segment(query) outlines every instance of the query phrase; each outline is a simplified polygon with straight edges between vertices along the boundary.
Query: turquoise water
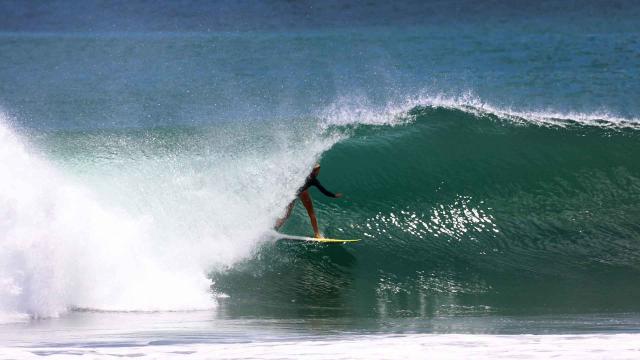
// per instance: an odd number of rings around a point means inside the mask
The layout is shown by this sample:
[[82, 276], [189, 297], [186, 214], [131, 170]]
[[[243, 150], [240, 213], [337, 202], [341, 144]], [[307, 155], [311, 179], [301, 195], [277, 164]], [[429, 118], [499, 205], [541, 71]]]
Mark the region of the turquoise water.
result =
[[[0, 314], [5, 338], [18, 346], [92, 347], [91, 340], [111, 341], [86, 327], [105, 323], [105, 331], [122, 335], [125, 350], [153, 340], [145, 331], [157, 325], [148, 312], [166, 319], [161, 336], [179, 351], [196, 351], [173, 338], [202, 332], [224, 344], [244, 341], [235, 331], [257, 331], [248, 341], [270, 341], [262, 330], [279, 329], [277, 342], [329, 340], [330, 328], [340, 335], [379, 336], [392, 348], [394, 333], [431, 334], [614, 334], [601, 343], [625, 354], [615, 335], [637, 332], [640, 218], [640, 141], [640, 34], [637, 24], [640, 8], [635, 2], [459, 2], [352, 3], [332, 2], [290, 3], [273, 1], [258, 4], [181, 2], [139, 3], [0, 3], [0, 288]], [[311, 190], [323, 234], [330, 237], [363, 239], [357, 244], [331, 246], [277, 241], [270, 230], [316, 161], [322, 163], [321, 181], [329, 190], [345, 193], [344, 199], [329, 199]], [[67, 329], [73, 339], [88, 333], [88, 343], [66, 343], [63, 336], [46, 345], [23, 335], [41, 328]], [[282, 233], [312, 235], [304, 209], [298, 204]], [[131, 332], [112, 324], [125, 313]], [[530, 354], [537, 338], [520, 338]], [[286, 346], [275, 354], [292, 354]], [[426, 344], [426, 338], [404, 339]], [[499, 341], [469, 337], [468, 341]], [[353, 338], [365, 347], [368, 339]], [[234, 357], [252, 356], [239, 350]]]

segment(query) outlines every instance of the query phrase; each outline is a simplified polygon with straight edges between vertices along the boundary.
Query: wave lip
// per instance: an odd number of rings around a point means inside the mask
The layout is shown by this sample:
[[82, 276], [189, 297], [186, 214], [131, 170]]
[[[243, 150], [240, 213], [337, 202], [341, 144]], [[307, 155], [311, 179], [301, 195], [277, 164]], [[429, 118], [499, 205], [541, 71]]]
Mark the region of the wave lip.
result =
[[334, 126], [379, 125], [393, 126], [406, 124], [415, 120], [412, 110], [423, 107], [459, 110], [480, 117], [488, 116], [504, 121], [508, 121], [515, 124], [563, 127], [574, 125], [579, 125], [613, 129], [640, 129], [640, 118], [627, 118], [611, 114], [605, 111], [592, 113], [568, 112], [563, 112], [552, 110], [529, 111], [498, 107], [490, 104], [471, 94], [466, 94], [462, 96], [455, 97], [440, 95], [421, 95], [408, 97], [399, 101], [390, 102], [384, 105], [374, 105], [364, 98], [343, 97], [317, 113], [323, 119], [322, 128], [326, 129]]

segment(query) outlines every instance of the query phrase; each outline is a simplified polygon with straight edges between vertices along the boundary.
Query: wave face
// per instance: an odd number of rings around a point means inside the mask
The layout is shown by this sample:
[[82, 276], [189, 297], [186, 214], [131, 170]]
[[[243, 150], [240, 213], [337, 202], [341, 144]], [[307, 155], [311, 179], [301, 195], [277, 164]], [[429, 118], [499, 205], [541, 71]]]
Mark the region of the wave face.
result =
[[[391, 116], [385, 111], [378, 117], [358, 111], [351, 111], [367, 125], [346, 121], [348, 111], [339, 112], [340, 124], [326, 127], [330, 130], [350, 133], [349, 138], [336, 144], [322, 156], [322, 183], [330, 189], [346, 193], [345, 200], [327, 199], [317, 192], [313, 193], [318, 215], [327, 237], [364, 239], [360, 244], [338, 247], [294, 244], [282, 242], [262, 247], [259, 255], [225, 272], [213, 273], [217, 288], [231, 296], [223, 302], [230, 313], [309, 314], [403, 316], [427, 316], [445, 314], [638, 311], [636, 282], [640, 271], [640, 210], [637, 205], [640, 200], [640, 136], [633, 120], [621, 121], [604, 117], [516, 113], [454, 102], [434, 101]], [[308, 234], [310, 226], [300, 204], [284, 233]]]
[[[3, 219], [0, 223], [0, 312], [3, 320], [57, 316], [70, 310], [127, 311], [181, 310], [215, 308], [228, 315], [293, 316], [435, 316], [447, 314], [638, 311], [636, 280], [639, 274], [640, 164], [634, 159], [640, 148], [637, 120], [597, 114], [524, 113], [495, 108], [469, 98], [451, 99], [422, 97], [379, 109], [340, 101], [309, 118], [266, 122], [232, 122], [208, 126], [68, 131], [32, 131], [17, 135], [4, 118], [0, 126], [0, 201]], [[331, 190], [346, 193], [346, 199], [332, 200], [313, 193], [321, 228], [328, 237], [364, 239], [354, 246], [322, 246], [274, 241], [270, 231], [315, 161], [322, 161], [321, 182]], [[306, 213], [299, 204], [282, 232], [300, 235], [311, 234]]]

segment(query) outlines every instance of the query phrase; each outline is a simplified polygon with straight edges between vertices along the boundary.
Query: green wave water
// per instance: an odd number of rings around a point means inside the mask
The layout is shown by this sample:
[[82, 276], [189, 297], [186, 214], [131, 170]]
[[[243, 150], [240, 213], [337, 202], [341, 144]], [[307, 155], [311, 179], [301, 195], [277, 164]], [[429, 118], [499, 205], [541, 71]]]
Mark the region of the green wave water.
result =
[[[356, 245], [338, 246], [274, 243], [262, 246], [254, 257], [225, 271], [212, 273], [215, 289], [230, 296], [219, 301], [230, 314], [337, 316], [436, 316], [441, 314], [616, 312], [638, 311], [639, 290], [635, 285], [640, 274], [640, 209], [640, 163], [636, 160], [640, 149], [640, 134], [633, 126], [611, 127], [604, 120], [587, 123], [573, 120], [541, 123], [533, 119], [506, 117], [499, 113], [438, 106], [414, 106], [405, 116], [407, 120], [396, 126], [356, 125], [338, 127], [336, 131], [347, 131], [351, 135], [323, 154], [321, 180], [329, 189], [345, 193], [345, 200], [326, 199], [318, 192], [312, 192], [320, 221], [327, 237], [364, 239]], [[310, 227], [303, 208], [298, 204], [293, 216], [282, 232], [309, 235]]]

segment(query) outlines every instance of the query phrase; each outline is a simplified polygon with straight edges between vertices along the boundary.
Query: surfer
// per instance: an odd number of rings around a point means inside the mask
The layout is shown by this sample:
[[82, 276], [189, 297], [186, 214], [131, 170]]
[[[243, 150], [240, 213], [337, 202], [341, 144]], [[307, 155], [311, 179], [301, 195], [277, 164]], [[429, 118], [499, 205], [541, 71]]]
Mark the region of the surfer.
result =
[[[314, 210], [312, 200], [308, 190], [312, 186], [314, 186], [327, 197], [338, 198], [342, 197], [342, 193], [333, 193], [329, 191], [321, 185], [317, 178], [320, 171], [320, 164], [315, 164], [312, 171], [307, 177], [303, 186], [299, 188], [295, 196], [300, 199], [304, 206], [309, 216], [314, 233], [315, 238], [323, 238], [319, 231], [317, 220]], [[289, 217], [295, 204], [295, 198], [287, 207], [286, 214], [276, 222], [275, 228], [279, 229]]]

